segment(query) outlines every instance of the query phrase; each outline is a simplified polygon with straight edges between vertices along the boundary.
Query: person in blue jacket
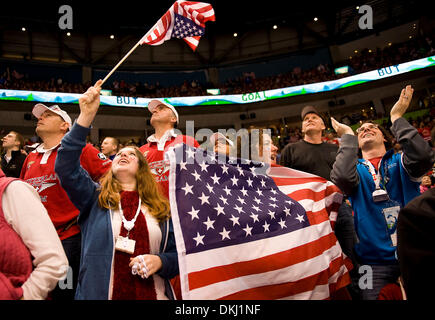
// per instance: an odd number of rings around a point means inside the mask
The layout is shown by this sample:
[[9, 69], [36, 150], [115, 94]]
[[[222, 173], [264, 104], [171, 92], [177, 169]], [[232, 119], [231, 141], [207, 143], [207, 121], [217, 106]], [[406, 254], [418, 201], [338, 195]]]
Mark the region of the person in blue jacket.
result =
[[[420, 178], [432, 168], [435, 158], [432, 150], [419, 134], [417, 130], [402, 117], [410, 104], [414, 89], [409, 85], [403, 89], [399, 98], [391, 110], [390, 114], [392, 125], [391, 130], [402, 149], [402, 153], [394, 153], [393, 148], [387, 151], [384, 143], [387, 139], [377, 124], [368, 122], [362, 124], [357, 130], [357, 137], [349, 126], [340, 123], [332, 118], [332, 125], [341, 139], [339, 150], [331, 174], [331, 179], [343, 192], [349, 196], [354, 214], [354, 222], [358, 240], [354, 250], [361, 265], [362, 276], [359, 281], [361, 291], [361, 295], [364, 300], [376, 300], [380, 291], [386, 284], [396, 282], [400, 274], [399, 264], [397, 258], [397, 222], [400, 209], [413, 199], [419, 195]], [[359, 148], [361, 149], [362, 159], [358, 159]]]
[[100, 101], [101, 79], [94, 86], [89, 88], [79, 100], [80, 114], [69, 133], [63, 138], [56, 158], [55, 170], [64, 188], [72, 202], [80, 211], [78, 222], [82, 232], [82, 247], [79, 276], [75, 299], [161, 300], [173, 298], [173, 292], [169, 280], [178, 274], [178, 261], [174, 234], [170, 216], [170, 207], [167, 199], [162, 196], [144, 157], [138, 148], [129, 146], [122, 149], [114, 157], [111, 169], [100, 180], [100, 184], [95, 184], [80, 164], [80, 154], [86, 143], [86, 138], [90, 131], [90, 127], [99, 107]]

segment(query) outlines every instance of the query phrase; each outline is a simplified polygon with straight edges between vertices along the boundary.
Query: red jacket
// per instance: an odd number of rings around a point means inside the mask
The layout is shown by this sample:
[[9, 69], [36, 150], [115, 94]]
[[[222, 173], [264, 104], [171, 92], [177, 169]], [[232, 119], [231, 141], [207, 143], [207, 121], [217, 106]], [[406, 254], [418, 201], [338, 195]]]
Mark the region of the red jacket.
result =
[[[23, 165], [20, 178], [32, 185], [38, 192], [41, 198], [43, 204], [47, 210], [61, 240], [63, 240], [79, 233], [80, 230], [76, 222], [79, 212], [77, 208], [72, 204], [61, 185], [55, 170], [55, 163], [58, 147], [52, 150], [47, 159], [44, 159], [44, 154], [48, 154], [48, 152], [44, 153], [38, 152], [38, 148], [28, 155]], [[91, 144], [87, 144], [83, 150], [80, 158], [80, 162], [82, 166], [89, 174], [95, 182], [111, 167], [111, 161], [105, 157], [95, 148]]]
[[165, 163], [164, 159], [164, 155], [168, 148], [176, 145], [182, 143], [198, 148], [199, 144], [192, 136], [178, 135], [175, 137], [170, 137], [166, 142], [163, 150], [158, 150], [157, 142], [150, 142], [140, 147], [140, 151], [143, 153], [147, 160], [150, 168], [158, 183], [161, 187], [164, 194], [169, 199], [169, 163]]

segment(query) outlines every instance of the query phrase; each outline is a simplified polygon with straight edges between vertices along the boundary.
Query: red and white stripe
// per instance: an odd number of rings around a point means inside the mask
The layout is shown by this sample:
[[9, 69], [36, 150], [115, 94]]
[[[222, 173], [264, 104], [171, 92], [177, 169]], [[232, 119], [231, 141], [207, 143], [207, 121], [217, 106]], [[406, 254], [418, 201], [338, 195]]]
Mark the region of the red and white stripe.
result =
[[330, 220], [333, 230], [337, 219], [338, 210], [342, 202], [342, 194], [338, 187], [331, 182], [321, 177], [301, 171], [292, 169], [285, 167], [277, 166], [270, 169], [269, 175], [275, 182], [278, 187], [281, 191], [297, 201], [304, 207], [306, 211], [311, 224], [317, 221], [322, 221], [327, 218]]
[[330, 227], [329, 220], [325, 222], [283, 235], [271, 238], [254, 241], [243, 244], [210, 250], [209, 251], [186, 255], [187, 277], [187, 283], [189, 291], [183, 293], [183, 299], [229, 299], [234, 300], [257, 299], [320, 299], [326, 299], [330, 297], [330, 287], [336, 284], [337, 280], [348, 274], [343, 262], [342, 251], [333, 233], [329, 233]]
[[171, 9], [167, 11], [163, 17], [148, 31], [140, 41], [142, 45], [145, 43], [151, 45], [159, 45], [165, 41], [170, 39], [172, 33], [167, 31], [172, 31], [173, 25], [173, 11], [171, 6]]

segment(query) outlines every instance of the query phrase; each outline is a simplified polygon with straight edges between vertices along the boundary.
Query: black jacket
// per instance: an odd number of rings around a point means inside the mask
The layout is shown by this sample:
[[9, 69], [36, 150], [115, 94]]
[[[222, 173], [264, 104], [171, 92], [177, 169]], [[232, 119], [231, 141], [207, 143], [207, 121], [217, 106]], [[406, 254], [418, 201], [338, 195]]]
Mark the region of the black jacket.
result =
[[1, 168], [5, 174], [6, 176], [19, 178], [20, 176], [21, 169], [26, 158], [25, 154], [21, 153], [21, 151], [12, 151], [12, 157], [10, 161], [8, 162], [6, 161], [5, 156], [7, 154], [3, 154], [1, 158]]
[[401, 210], [399, 214], [397, 231], [398, 235], [398, 245], [397, 249], [399, 262], [405, 290], [409, 300], [429, 299], [434, 297], [435, 280], [434, 276], [435, 256], [435, 187], [428, 190], [410, 202]]

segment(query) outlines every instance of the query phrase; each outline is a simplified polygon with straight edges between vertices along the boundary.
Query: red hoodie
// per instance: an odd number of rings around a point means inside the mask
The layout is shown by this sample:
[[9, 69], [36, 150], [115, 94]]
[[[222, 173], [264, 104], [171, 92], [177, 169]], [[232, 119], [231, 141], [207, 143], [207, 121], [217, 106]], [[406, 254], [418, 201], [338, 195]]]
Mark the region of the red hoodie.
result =
[[[61, 240], [63, 240], [79, 233], [80, 229], [76, 223], [79, 211], [71, 202], [61, 185], [55, 170], [55, 162], [59, 145], [50, 151], [45, 152], [38, 152], [39, 148], [30, 153], [27, 157], [23, 165], [20, 178], [32, 185], [38, 192], [41, 198], [43, 204], [47, 210]], [[81, 155], [80, 160], [81, 165], [89, 174], [95, 182], [111, 167], [111, 161], [90, 144], [87, 144], [84, 148]]]
[[163, 194], [169, 199], [169, 163], [165, 163], [164, 159], [164, 155], [168, 148], [176, 145], [182, 143], [198, 148], [199, 144], [193, 137], [189, 136], [182, 135], [178, 135], [175, 137], [169, 137], [164, 146], [164, 150], [158, 150], [157, 142], [150, 142], [140, 147], [140, 151], [143, 153], [146, 158], [149, 165], [151, 171], [155, 177], [157, 182], [161, 186]]

